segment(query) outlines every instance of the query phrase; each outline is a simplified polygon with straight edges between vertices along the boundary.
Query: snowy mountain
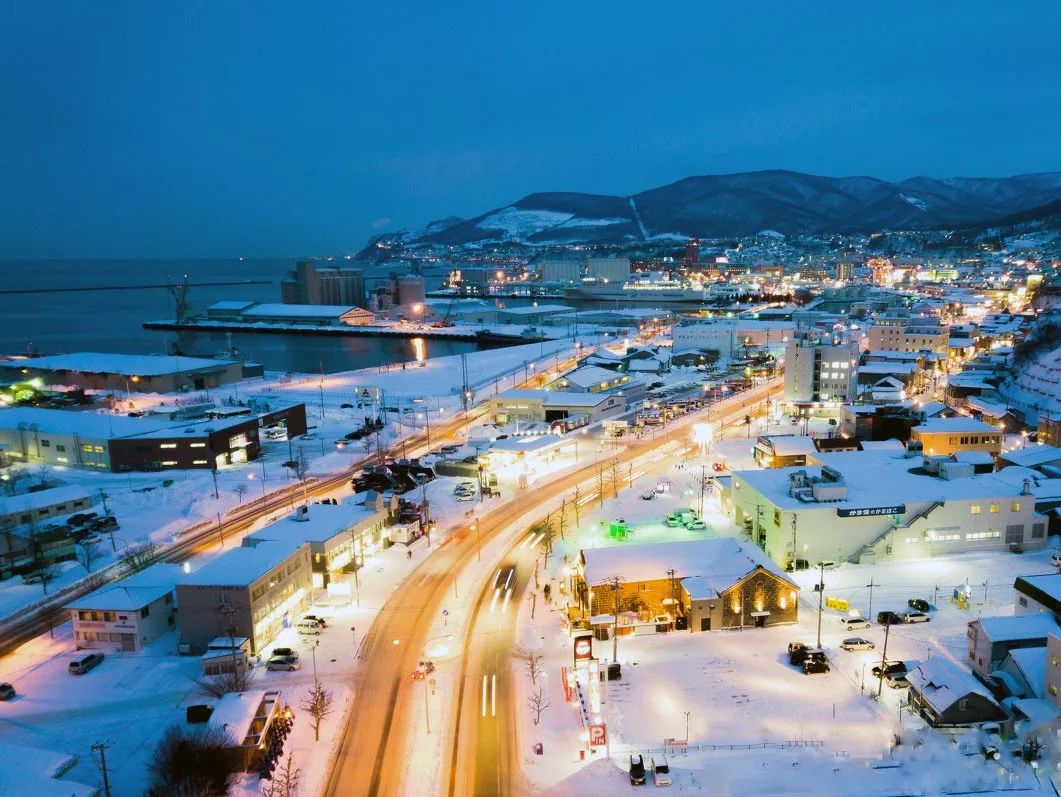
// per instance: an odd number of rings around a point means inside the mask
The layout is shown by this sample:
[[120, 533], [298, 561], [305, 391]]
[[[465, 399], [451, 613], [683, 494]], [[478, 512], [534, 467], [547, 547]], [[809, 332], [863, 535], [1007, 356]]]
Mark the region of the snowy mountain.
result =
[[895, 183], [868, 177], [831, 178], [778, 170], [724, 175], [696, 176], [626, 197], [568, 192], [537, 193], [467, 220], [446, 219], [442, 224], [431, 223], [421, 236], [402, 239], [409, 243], [470, 244], [493, 242], [516, 242], [534, 245], [575, 242], [602, 243], [752, 235], [766, 229], [789, 235], [864, 233], [887, 230], [916, 230], [980, 226], [1061, 201], [1061, 173], [1030, 174], [1003, 178], [913, 178]]

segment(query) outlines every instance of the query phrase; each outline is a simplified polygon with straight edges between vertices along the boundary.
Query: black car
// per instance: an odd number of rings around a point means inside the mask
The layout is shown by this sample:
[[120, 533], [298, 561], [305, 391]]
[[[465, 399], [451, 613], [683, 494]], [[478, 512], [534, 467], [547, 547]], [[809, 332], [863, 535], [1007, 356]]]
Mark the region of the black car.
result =
[[907, 667], [904, 661], [889, 661], [885, 663], [883, 670], [880, 664], [874, 666], [872, 669], [873, 676], [880, 678], [882, 674], [887, 675], [903, 674], [907, 672]]
[[789, 643], [788, 649], [790, 665], [801, 666], [807, 659], [814, 659], [824, 661], [825, 657], [824, 651], [812, 648], [804, 643]]
[[908, 607], [920, 612], [928, 612], [932, 608], [928, 601], [920, 598], [912, 598], [908, 600]]
[[901, 615], [899, 613], [892, 611], [880, 611], [877, 616], [877, 623], [883, 625], [902, 624], [903, 620]]
[[630, 755], [630, 764], [629, 777], [631, 785], [644, 785], [646, 782], [646, 772], [642, 755]]
[[802, 662], [802, 670], [804, 674], [825, 673], [829, 672], [830, 668], [828, 664], [824, 659], [813, 656], [810, 656]]

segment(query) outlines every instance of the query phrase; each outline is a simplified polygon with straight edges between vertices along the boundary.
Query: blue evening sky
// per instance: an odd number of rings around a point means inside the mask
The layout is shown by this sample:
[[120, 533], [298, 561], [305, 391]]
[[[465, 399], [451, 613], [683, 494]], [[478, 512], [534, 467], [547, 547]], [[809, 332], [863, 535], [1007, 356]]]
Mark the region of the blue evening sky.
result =
[[628, 194], [694, 174], [782, 168], [832, 175], [865, 174], [894, 179], [917, 175], [991, 176], [1061, 169], [1061, 3], [1044, 2], [710, 2], [385, 2], [48, 2], [0, 0], [0, 257], [140, 257], [291, 256], [357, 251], [375, 230], [418, 225], [445, 215], [470, 216], [536, 191], [561, 190]]

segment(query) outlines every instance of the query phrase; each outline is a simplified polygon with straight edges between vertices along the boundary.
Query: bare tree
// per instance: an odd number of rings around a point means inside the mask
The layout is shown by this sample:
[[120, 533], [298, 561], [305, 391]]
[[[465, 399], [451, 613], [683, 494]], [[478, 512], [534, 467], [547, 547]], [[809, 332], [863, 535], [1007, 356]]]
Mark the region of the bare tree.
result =
[[236, 484], [234, 489], [237, 494], [239, 500], [239, 504], [242, 504], [243, 497], [244, 497], [248, 490], [247, 484], [240, 482]]
[[235, 742], [227, 731], [217, 726], [207, 725], [194, 729], [185, 728], [180, 725], [170, 725], [164, 732], [162, 738], [148, 762], [147, 768], [150, 781], [146, 794], [150, 797], [187, 797], [192, 794], [201, 797], [222, 797], [227, 793], [234, 766], [230, 749]]
[[250, 668], [245, 668], [240, 665], [229, 671], [210, 676], [204, 676], [196, 679], [195, 683], [201, 687], [207, 693], [216, 698], [221, 698], [224, 694], [245, 692], [252, 686], [252, 674]]
[[262, 797], [297, 797], [299, 784], [301, 777], [301, 770], [294, 766], [292, 754], [289, 752], [285, 758], [282, 766], [277, 768], [269, 781], [262, 781], [260, 792]]
[[315, 680], [311, 689], [306, 694], [299, 707], [310, 716], [315, 734], [315, 741], [319, 741], [319, 731], [324, 719], [332, 713], [334, 700], [331, 692], [325, 689], [323, 685], [319, 680]]
[[127, 546], [123, 549], [118, 559], [130, 573], [135, 573], [154, 563], [160, 548], [155, 542], [148, 541]]
[[59, 574], [59, 570], [56, 565], [41, 558], [34, 559], [34, 561], [28, 574], [35, 580], [41, 583], [44, 594], [48, 594], [48, 585], [57, 578]]
[[539, 546], [543, 553], [547, 556], [552, 553], [552, 548], [555, 535], [555, 529], [552, 522], [547, 519], [533, 524], [529, 530], [532, 535], [541, 535], [539, 542]]
[[533, 720], [535, 725], [539, 725], [542, 714], [551, 705], [545, 694], [542, 686], [538, 686], [537, 690], [530, 695], [528, 699], [528, 705], [533, 713]]
[[524, 663], [525, 670], [533, 685], [537, 685], [538, 678], [542, 676], [544, 672], [544, 662], [542, 654], [529, 653], [526, 657]]
[[85, 568], [86, 572], [91, 573], [94, 564], [104, 555], [100, 543], [87, 541], [76, 546], [76, 556], [79, 563]]

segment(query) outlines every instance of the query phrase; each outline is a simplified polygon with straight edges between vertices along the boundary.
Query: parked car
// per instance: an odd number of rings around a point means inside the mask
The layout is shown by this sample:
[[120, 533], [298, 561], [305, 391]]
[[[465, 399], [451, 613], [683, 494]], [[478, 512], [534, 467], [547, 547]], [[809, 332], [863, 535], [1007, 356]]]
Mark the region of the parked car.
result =
[[469, 502], [474, 501], [476, 497], [474, 493], [470, 492], [462, 492], [457, 494], [456, 499], [459, 502]]
[[12, 684], [4, 682], [6, 683], [0, 683], [0, 701], [8, 701], [14, 699], [16, 696], [16, 691]]
[[808, 656], [802, 663], [802, 670], [804, 674], [826, 673], [830, 671], [830, 667], [825, 660], [824, 657], [820, 658], [812, 656]]
[[654, 499], [656, 494], [654, 490], [650, 490], [642, 493], [640, 497], [643, 500], [649, 501]]
[[21, 578], [24, 584], [30, 584], [41, 583], [45, 577], [40, 571], [31, 572], [22, 574]]
[[706, 523], [699, 519], [695, 519], [685, 525], [686, 529], [690, 531], [705, 531], [709, 528]]
[[882, 625], [901, 624], [903, 621], [902, 617], [899, 613], [892, 611], [880, 611], [877, 616], [877, 623]]
[[340, 405], [340, 409], [353, 409], [353, 405], [350, 403], [341, 403]]
[[100, 664], [104, 659], [104, 654], [96, 652], [85, 656], [69, 663], [68, 668], [68, 673], [80, 675], [86, 673]]
[[902, 622], [907, 623], [918, 623], [930, 621], [931, 617], [926, 613], [918, 611], [911, 612], [906, 612], [901, 615]]
[[646, 783], [646, 772], [642, 755], [630, 755], [630, 762], [629, 777], [631, 785], [642, 785]]
[[665, 756], [661, 754], [650, 759], [654, 783], [657, 787], [670, 785], [672, 782], [668, 763]]
[[859, 617], [843, 617], [839, 620], [846, 630], [853, 630], [869, 628], [871, 627], [871, 623], [866, 619]]
[[871, 650], [875, 648], [875, 646], [873, 642], [860, 637], [853, 637], [844, 640], [840, 646], [842, 649], [850, 651], [861, 650]]
[[901, 689], [908, 688], [910, 685], [906, 672], [897, 672], [893, 673], [890, 673], [885, 676], [885, 680], [889, 687], [893, 689]]
[[463, 491], [474, 491], [475, 487], [475, 483], [470, 481], [465, 481], [460, 483], [455, 486], [453, 491], [454, 495], [455, 495]]
[[905, 674], [907, 671], [906, 663], [902, 661], [886, 661], [883, 670], [880, 664], [876, 665], [871, 670], [874, 677], [880, 678], [882, 674], [886, 675], [890, 674], [901, 673]]
[[299, 655], [297, 651], [288, 647], [275, 647], [272, 651], [270, 658], [281, 657], [290, 657], [299, 658]]
[[324, 618], [316, 615], [308, 614], [303, 617], [303, 621], [309, 621], [317, 623], [321, 627], [327, 627], [327, 623]]
[[673, 515], [668, 515], [665, 522], [667, 527], [672, 528], [676, 528], [682, 526], [681, 520], [677, 516]]
[[299, 622], [295, 627], [296, 632], [301, 635], [321, 635], [321, 627], [316, 622], [304, 620]]
[[294, 671], [301, 668], [301, 663], [297, 657], [289, 656], [274, 656], [267, 661], [266, 669], [272, 671]]
[[920, 598], [910, 598], [907, 603], [910, 608], [920, 612], [929, 612], [932, 608], [928, 601]]
[[1055, 566], [1061, 568], [1061, 552], [1054, 552], [1051, 556], [1051, 563]]
[[801, 666], [804, 662], [810, 659], [825, 661], [825, 654], [823, 650], [809, 647], [800, 643], [794, 643], [797, 647], [789, 646], [789, 657], [790, 663], [797, 666]]
[[459, 446], [455, 445], [444, 445], [439, 449], [442, 453], [447, 454], [451, 454], [455, 453], [459, 450]]

